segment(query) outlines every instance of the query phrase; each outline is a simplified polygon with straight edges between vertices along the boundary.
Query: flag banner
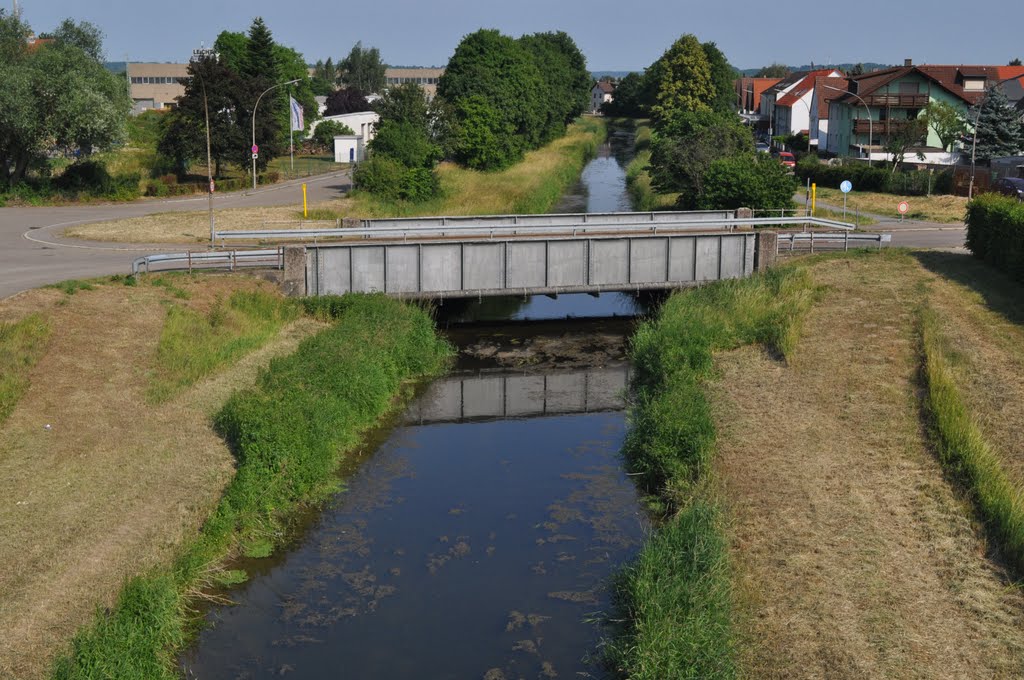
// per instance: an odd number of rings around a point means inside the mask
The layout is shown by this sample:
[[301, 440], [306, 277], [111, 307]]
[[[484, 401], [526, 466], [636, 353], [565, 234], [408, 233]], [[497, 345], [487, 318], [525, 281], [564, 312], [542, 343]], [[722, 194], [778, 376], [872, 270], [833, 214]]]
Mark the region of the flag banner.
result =
[[293, 98], [289, 96], [291, 116], [291, 131], [302, 131], [304, 128], [304, 115], [302, 106]]

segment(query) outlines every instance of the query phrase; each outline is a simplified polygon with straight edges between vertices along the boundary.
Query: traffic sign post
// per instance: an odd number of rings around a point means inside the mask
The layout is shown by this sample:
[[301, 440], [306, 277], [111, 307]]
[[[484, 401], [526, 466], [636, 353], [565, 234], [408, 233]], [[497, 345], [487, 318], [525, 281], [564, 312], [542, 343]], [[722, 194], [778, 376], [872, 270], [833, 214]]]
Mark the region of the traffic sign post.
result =
[[847, 194], [851, 191], [853, 187], [852, 182], [848, 180], [845, 180], [841, 183], [840, 188], [843, 194], [844, 201], [843, 210], [843, 220], [845, 221], [846, 217], [847, 207]]
[[254, 144], [253, 144], [251, 148], [251, 152], [254, 154], [258, 154], [259, 149], [258, 145]]
[[909, 203], [906, 201], [902, 201], [898, 204], [897, 209], [899, 213], [899, 220], [901, 223], [904, 219], [904, 215], [909, 211]]

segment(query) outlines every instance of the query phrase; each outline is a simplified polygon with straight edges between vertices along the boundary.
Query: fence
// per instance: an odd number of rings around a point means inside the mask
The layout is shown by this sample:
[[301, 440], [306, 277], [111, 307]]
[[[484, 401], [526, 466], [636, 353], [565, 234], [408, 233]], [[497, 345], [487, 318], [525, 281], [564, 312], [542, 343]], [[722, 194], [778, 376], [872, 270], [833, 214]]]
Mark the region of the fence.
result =
[[812, 252], [827, 250], [841, 250], [846, 251], [852, 248], [870, 247], [876, 244], [878, 249], [882, 248], [884, 243], [891, 243], [891, 234], [866, 234], [846, 232], [841, 233], [827, 232], [805, 232], [801, 233], [779, 233], [777, 239], [777, 252], [781, 255], [797, 252]]
[[132, 264], [132, 275], [137, 274], [142, 270], [148, 273], [155, 268], [162, 270], [179, 270], [186, 269], [190, 272], [194, 269], [225, 268], [232, 271], [240, 267], [264, 267], [271, 266], [278, 269], [284, 269], [284, 248], [279, 247], [271, 249], [246, 250], [207, 251], [149, 255], [135, 259]]

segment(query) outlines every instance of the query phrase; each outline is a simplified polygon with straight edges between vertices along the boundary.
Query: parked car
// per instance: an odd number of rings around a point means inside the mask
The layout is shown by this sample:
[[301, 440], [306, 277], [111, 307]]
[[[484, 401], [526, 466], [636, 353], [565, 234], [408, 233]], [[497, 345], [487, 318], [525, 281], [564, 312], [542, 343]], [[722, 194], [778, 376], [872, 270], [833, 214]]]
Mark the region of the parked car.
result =
[[770, 145], [765, 142], [758, 142], [755, 146], [756, 151], [762, 153], [766, 153], [766, 154], [770, 152]]
[[1020, 178], [1003, 178], [995, 181], [992, 185], [992, 190], [1001, 194], [1014, 197], [1020, 201], [1024, 201], [1024, 179]]
[[782, 151], [779, 152], [777, 157], [782, 164], [788, 168], [796, 168], [796, 160], [794, 156], [791, 152]]

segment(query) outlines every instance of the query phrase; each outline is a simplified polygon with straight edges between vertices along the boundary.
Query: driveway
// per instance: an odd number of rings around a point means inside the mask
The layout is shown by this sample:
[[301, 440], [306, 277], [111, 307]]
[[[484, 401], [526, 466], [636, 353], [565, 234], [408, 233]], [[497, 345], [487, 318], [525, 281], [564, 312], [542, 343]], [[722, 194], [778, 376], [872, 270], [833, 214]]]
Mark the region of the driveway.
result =
[[[58, 207], [0, 207], [0, 299], [24, 290], [64, 280], [130, 272], [130, 261], [144, 253], [173, 250], [174, 246], [166, 244], [125, 244], [92, 242], [62, 238], [60, 232], [74, 224], [142, 216], [158, 212], [201, 211], [207, 207], [207, 195], [196, 197], [162, 200], [139, 200], [131, 203]], [[214, 209], [272, 206], [296, 203], [301, 184], [307, 183], [308, 200], [312, 203], [340, 198], [351, 188], [349, 172], [345, 170], [303, 179], [287, 181], [254, 191], [214, 194]]]

